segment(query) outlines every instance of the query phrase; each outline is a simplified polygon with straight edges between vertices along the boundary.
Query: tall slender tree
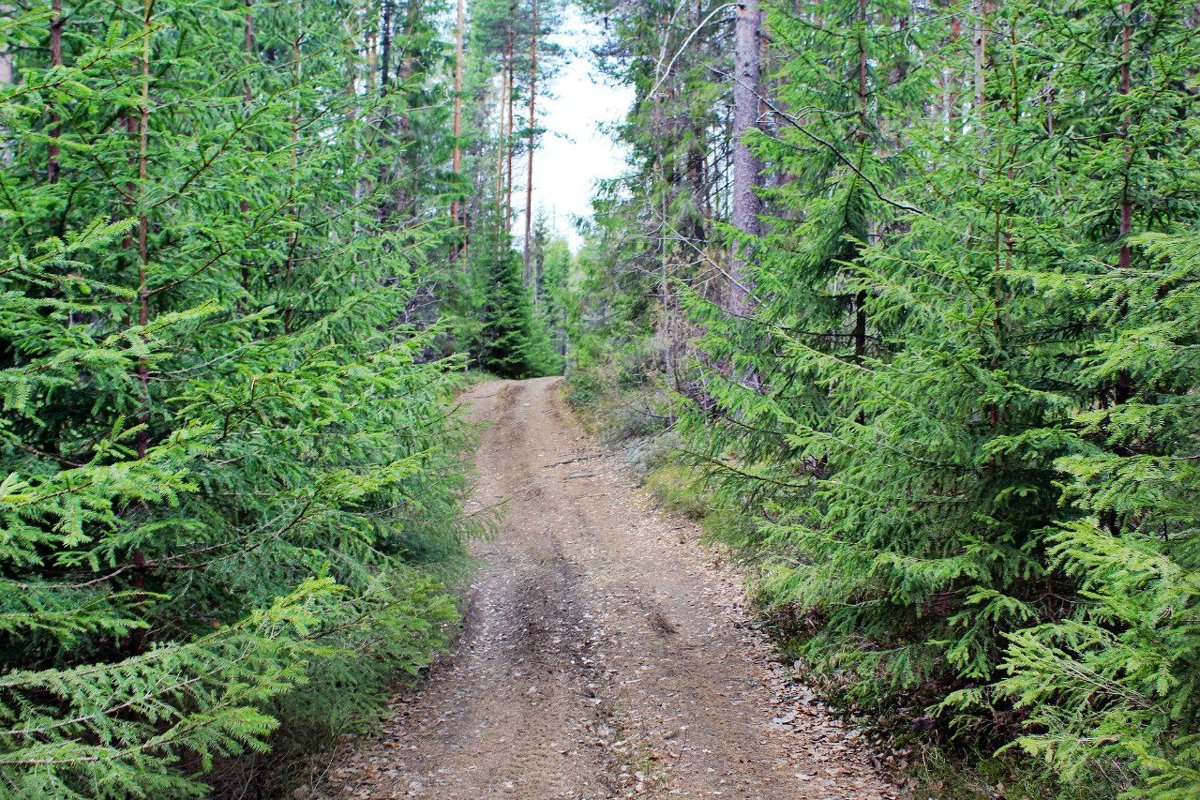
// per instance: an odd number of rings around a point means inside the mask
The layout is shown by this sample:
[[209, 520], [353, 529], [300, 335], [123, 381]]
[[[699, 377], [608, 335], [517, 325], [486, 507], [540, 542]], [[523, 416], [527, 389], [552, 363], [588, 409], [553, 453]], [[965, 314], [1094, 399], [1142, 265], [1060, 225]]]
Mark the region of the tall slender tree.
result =
[[[538, 0], [531, 0], [529, 46], [528, 110], [527, 129], [527, 163], [524, 225], [524, 277], [526, 285], [534, 286], [538, 280], [532, 269], [531, 255], [533, 224], [534, 166], [537, 134], [536, 104], [538, 84], [538, 44], [540, 36], [540, 24]], [[538, 298], [535, 290], [534, 301], [536, 306]]]
[[744, 263], [751, 240], [761, 235], [762, 204], [758, 194], [762, 179], [762, 162], [752, 150], [747, 139], [751, 131], [758, 129], [762, 93], [761, 64], [762, 42], [762, 14], [757, 0], [740, 0], [736, 3], [733, 138], [733, 199], [732, 224], [744, 235], [736, 246], [730, 274], [729, 309], [735, 315], [746, 316], [750, 306], [750, 292]]

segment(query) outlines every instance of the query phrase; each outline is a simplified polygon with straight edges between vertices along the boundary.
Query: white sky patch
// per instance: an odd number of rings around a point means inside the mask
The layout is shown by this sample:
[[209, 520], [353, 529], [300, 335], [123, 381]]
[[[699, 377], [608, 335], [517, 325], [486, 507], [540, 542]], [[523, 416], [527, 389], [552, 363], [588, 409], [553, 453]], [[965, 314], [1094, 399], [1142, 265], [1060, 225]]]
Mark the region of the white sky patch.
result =
[[[633, 102], [632, 87], [608, 83], [594, 63], [589, 49], [601, 43], [604, 34], [598, 24], [583, 17], [573, 3], [569, 4], [560, 31], [551, 38], [566, 51], [561, 69], [549, 86], [549, 95], [539, 98], [538, 125], [545, 130], [534, 164], [534, 214], [540, 209], [548, 216], [551, 229], [568, 237], [574, 250], [582, 243], [574, 225], [575, 217], [591, 217], [591, 199], [596, 181], [619, 176], [625, 167], [626, 149], [600, 131], [601, 126], [622, 120]], [[518, 218], [514, 232], [518, 238], [523, 237], [524, 221]], [[523, 165], [517, 168], [519, 180], [525, 174]]]

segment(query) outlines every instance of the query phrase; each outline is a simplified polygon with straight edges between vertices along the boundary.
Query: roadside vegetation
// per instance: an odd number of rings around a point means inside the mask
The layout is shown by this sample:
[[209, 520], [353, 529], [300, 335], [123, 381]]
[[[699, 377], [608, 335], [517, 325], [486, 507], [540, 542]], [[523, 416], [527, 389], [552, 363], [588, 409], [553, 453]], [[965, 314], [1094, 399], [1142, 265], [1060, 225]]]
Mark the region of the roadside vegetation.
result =
[[704, 3], [674, 8], [595, 2], [612, 19], [606, 66], [638, 89], [637, 101], [621, 132], [632, 150], [628, 174], [604, 187], [581, 264], [571, 363], [572, 396], [607, 421], [664, 505], [703, 520], [710, 535], [736, 550], [752, 572], [757, 600], [806, 678], [906, 741], [922, 742], [928, 795], [1185, 799], [1200, 793], [1197, 489], [1197, 230], [1196, 73], [1200, 60], [1196, 9], [1187, 3], [836, 3]]
[[555, 299], [566, 248], [532, 212], [520, 250], [511, 235], [515, 176], [534, 171], [538, 80], [556, 69], [557, 51], [536, 46], [558, 22], [557, 2], [505, 3], [384, 2], [157, 0], [134, 4], [53, 1], [0, 4], [0, 692], [0, 798], [93, 798], [289, 795], [319, 752], [373, 725], [398, 681], [416, 678], [453, 636], [459, 620], [455, 588], [467, 568], [466, 543], [481, 521], [461, 515], [473, 431], [452, 411], [455, 393], [478, 370], [519, 378], [559, 371], [562, 343]]
[[805, 678], [912, 750], [912, 767], [931, 796], [1195, 800], [1200, 780], [1200, 8], [1182, 0], [835, 0], [783, 1], [575, 0], [608, 36], [594, 54], [601, 74], [632, 87], [636, 100], [614, 133], [628, 149], [628, 173], [601, 185], [577, 255], [534, 208], [545, 89], [564, 58], [556, 40], [566, 0], [15, 0], [0, 6], [0, 797], [50, 798], [274, 796], [291, 790], [312, 754], [372, 725], [395, 681], [419, 675], [456, 631], [455, 589], [477, 521], [462, 515], [472, 432], [453, 411], [454, 394], [478, 371], [513, 379], [569, 372], [571, 398], [628, 456], [665, 508], [695, 518], [748, 566], [760, 607]]

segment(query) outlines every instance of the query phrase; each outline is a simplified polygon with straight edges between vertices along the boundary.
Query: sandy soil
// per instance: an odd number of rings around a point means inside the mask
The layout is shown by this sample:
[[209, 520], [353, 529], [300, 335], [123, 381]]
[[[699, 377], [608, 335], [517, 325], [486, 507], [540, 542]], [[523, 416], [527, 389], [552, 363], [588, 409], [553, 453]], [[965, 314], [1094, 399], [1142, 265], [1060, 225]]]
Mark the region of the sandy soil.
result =
[[327, 791], [340, 798], [392, 798], [574, 800], [629, 797], [800, 800], [895, 798], [900, 793], [879, 775], [876, 758], [856, 732], [832, 717], [772, 661], [772, 648], [753, 627], [735, 576], [714, 563], [714, 554], [697, 543], [694, 526], [654, 513], [618, 468], [583, 436], [559, 399], [558, 379], [485, 383], [467, 394], [472, 419], [493, 423], [481, 434], [474, 508], [507, 507], [497, 534], [473, 548], [482, 563], [473, 582], [463, 635], [454, 653], [440, 663], [416, 693], [393, 702], [393, 716], [376, 739], [359, 743], [330, 773]]

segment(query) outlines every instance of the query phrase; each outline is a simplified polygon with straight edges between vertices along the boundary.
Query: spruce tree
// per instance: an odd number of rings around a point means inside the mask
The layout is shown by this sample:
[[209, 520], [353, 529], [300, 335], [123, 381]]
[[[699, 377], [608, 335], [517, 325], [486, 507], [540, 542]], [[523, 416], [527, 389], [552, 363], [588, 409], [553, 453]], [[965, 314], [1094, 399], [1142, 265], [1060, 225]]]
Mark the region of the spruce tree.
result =
[[[773, 3], [768, 13], [769, 62], [758, 123], [746, 142], [763, 160], [765, 231], [756, 240], [722, 227], [721, 204], [705, 216], [726, 239], [692, 238], [693, 259], [713, 270], [680, 268], [671, 244], [691, 238], [669, 215], [681, 161], [637, 134], [670, 132], [662, 105], [638, 104], [628, 120], [635, 146], [630, 174], [599, 197], [597, 233], [580, 262], [591, 298], [576, 321], [577, 363], [585, 371], [634, 349], [671, 316], [673, 297], [686, 298], [688, 343], [663, 349], [661, 382], [676, 382], [684, 453], [718, 489], [720, 533], [757, 566], [759, 599], [787, 620], [804, 663], [882, 714], [917, 707], [941, 729], [984, 747], [1017, 747], [1047, 762], [1068, 787], [1083, 782], [1131, 797], [1184, 798], [1197, 791], [1196, 642], [1193, 362], [1196, 192], [1195, 9], [1178, 3], [878, 3]], [[654, 34], [672, 31], [673, 18], [611, 7], [618, 16], [617, 45], [633, 76], [670, 64], [651, 86], [671, 86], [677, 65], [704, 62], [702, 25], [684, 48], [663, 47]], [[712, 287], [731, 280], [723, 265], [746, 253], [752, 313], [731, 314]], [[727, 90], [733, 73], [716, 62], [691, 96]]]
[[378, 100], [354, 80], [364, 31], [345, 25], [362, 18], [353, 4], [238, 5], [157, 2], [141, 7], [134, 23], [115, 8], [81, 4], [22, 14], [3, 29], [14, 51], [14, 83], [0, 87], [3, 151], [22, 154], [1, 164], [0, 221], [4, 238], [1, 377], [6, 401], [0, 440], [6, 467], [0, 506], [5, 534], [0, 560], [3, 676], [0, 680], [0, 785], [8, 795], [46, 797], [178, 796], [204, 793], [205, 773], [239, 755], [320, 746], [369, 719], [397, 672], [418, 670], [445, 639], [455, 604], [440, 585], [461, 559], [462, 428], [446, 415], [451, 365], [426, 358], [438, 331], [404, 324], [422, 252], [382, 209], [394, 199], [368, 132]]
[[[512, 246], [510, 236], [493, 229], [477, 234], [472, 245], [472, 268], [483, 287], [483, 299], [478, 314], [480, 328], [476, 348], [480, 367], [501, 377], [512, 378], [529, 377], [537, 372], [534, 349], [534, 326], [531, 301], [523, 281], [523, 266], [520, 256]], [[494, 219], [498, 222], [503, 213], [493, 208]]]

